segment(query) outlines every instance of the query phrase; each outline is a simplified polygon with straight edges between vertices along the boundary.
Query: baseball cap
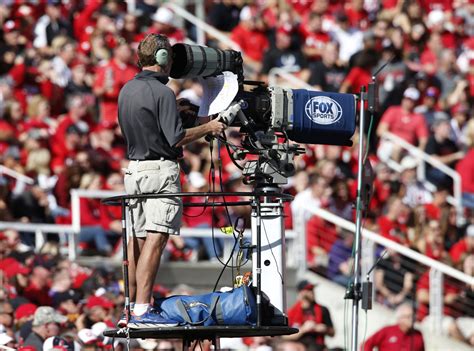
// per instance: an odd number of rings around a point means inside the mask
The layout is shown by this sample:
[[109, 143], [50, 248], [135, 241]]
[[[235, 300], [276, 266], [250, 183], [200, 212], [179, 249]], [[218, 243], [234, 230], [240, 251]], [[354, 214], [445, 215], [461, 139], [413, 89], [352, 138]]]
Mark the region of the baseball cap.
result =
[[54, 310], [54, 308], [47, 306], [40, 306], [35, 312], [33, 322], [33, 326], [38, 326], [43, 325], [49, 323], [57, 323], [61, 324], [66, 322], [67, 321], [67, 317]]
[[87, 300], [85, 307], [90, 309], [96, 307], [101, 307], [105, 309], [109, 309], [114, 307], [114, 304], [109, 300], [100, 296], [91, 295]]
[[91, 329], [85, 328], [86, 329], [81, 329], [78, 333], [78, 337], [81, 342], [86, 345], [96, 343], [94, 342], [98, 341], [98, 337], [95, 335]]
[[10, 20], [9, 20], [4, 23], [3, 28], [4, 33], [9, 33], [16, 30], [19, 30], [19, 25], [16, 21]]
[[419, 92], [416, 88], [410, 87], [404, 91], [403, 97], [416, 101], [420, 98], [420, 94]]
[[312, 283], [307, 280], [303, 280], [299, 282], [298, 282], [297, 286], [297, 290], [299, 291], [306, 290], [313, 290], [316, 285]]
[[74, 351], [74, 344], [69, 342], [65, 339], [61, 337], [57, 336], [53, 336], [46, 339], [43, 344], [43, 351], [59, 350], [64, 351]]
[[474, 224], [472, 224], [468, 226], [466, 230], [466, 236], [470, 237], [474, 237]]
[[448, 114], [446, 112], [442, 111], [436, 111], [433, 116], [434, 116], [433, 126], [436, 126], [440, 124], [445, 122], [449, 122], [450, 119]]
[[414, 157], [410, 156], [406, 156], [402, 159], [401, 164], [402, 170], [406, 170], [415, 168], [418, 164], [417, 160]]
[[438, 97], [439, 95], [439, 89], [433, 86], [429, 86], [431, 87], [428, 87], [425, 93], [426, 96], [433, 97]]
[[251, 6], [244, 6], [240, 12], [239, 19], [242, 21], [247, 21], [251, 20], [253, 16], [252, 15], [252, 11], [250, 7]]
[[8, 344], [8, 343], [13, 341], [14, 339], [6, 333], [1, 333], [0, 336], [0, 345], [4, 346], [4, 345]]
[[451, 108], [451, 112], [453, 115], [456, 114], [460, 113], [463, 114], [467, 114], [469, 111], [468, 107], [465, 104], [459, 103], [455, 105]]
[[158, 22], [169, 25], [174, 25], [174, 15], [173, 11], [166, 7], [161, 6], [151, 17], [151, 19], [156, 22]]
[[2, 261], [2, 267], [0, 267], [0, 270], [3, 270], [4, 274], [7, 278], [8, 279], [17, 275], [18, 274], [22, 275], [26, 275], [30, 273], [30, 269], [20, 263], [16, 260], [12, 258], [6, 258], [6, 259]]
[[34, 314], [37, 308], [37, 306], [31, 303], [27, 303], [18, 307], [15, 311], [15, 312], [14, 316], [16, 320], [20, 320], [22, 318], [27, 317]]

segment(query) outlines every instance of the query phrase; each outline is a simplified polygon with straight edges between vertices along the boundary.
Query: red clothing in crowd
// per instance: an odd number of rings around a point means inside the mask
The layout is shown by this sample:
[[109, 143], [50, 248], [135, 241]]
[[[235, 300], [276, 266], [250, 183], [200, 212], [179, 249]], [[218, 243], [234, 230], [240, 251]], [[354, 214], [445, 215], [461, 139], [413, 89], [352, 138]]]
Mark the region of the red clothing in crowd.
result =
[[[443, 281], [443, 292], [444, 296], [451, 294], [460, 294], [459, 286], [455, 283], [458, 283], [447, 277]], [[425, 290], [429, 292], [430, 286], [429, 270], [427, 270], [419, 279], [416, 286], [416, 291]], [[429, 304], [419, 303], [417, 314], [417, 320], [420, 321], [424, 319], [429, 313]], [[463, 312], [455, 309], [451, 305], [444, 304], [443, 313], [448, 316], [457, 317]]]
[[338, 234], [336, 228], [333, 224], [326, 221], [317, 216], [313, 216], [308, 220], [306, 228], [307, 228], [307, 257], [309, 262], [313, 262], [315, 258], [313, 253], [312, 248], [317, 247], [321, 248], [328, 254], [330, 250], [335, 241], [338, 239]]
[[463, 192], [474, 193], [474, 148], [470, 148], [472, 149], [466, 154], [464, 158], [459, 161], [456, 166], [456, 171], [460, 174], [461, 178], [461, 186]]
[[381, 235], [386, 238], [396, 242], [400, 244], [406, 244], [407, 240], [406, 236], [407, 228], [406, 224], [400, 223], [396, 221], [390, 219], [386, 216], [381, 216], [378, 220], [379, 230]]
[[461, 263], [462, 259], [469, 254], [474, 254], [474, 245], [473, 247], [469, 247], [468, 245], [467, 238], [462, 238], [456, 243], [452, 246], [449, 253], [453, 262], [454, 265]]
[[371, 81], [372, 76], [370, 71], [359, 67], [353, 67], [345, 79], [343, 84], [348, 82], [350, 85], [349, 93], [359, 93], [362, 86], [367, 86]]
[[76, 15], [73, 20], [73, 27], [74, 35], [78, 42], [80, 43], [89, 41], [89, 38], [95, 29], [95, 16], [92, 15], [102, 6], [102, 0], [90, 0], [86, 2], [86, 6], [78, 13]]
[[380, 351], [421, 351], [425, 350], [423, 337], [421, 332], [417, 330], [412, 330], [405, 333], [400, 329], [398, 325], [391, 325], [393, 326], [388, 326], [381, 329], [365, 341], [363, 351], [372, 351], [376, 348]]
[[100, 205], [100, 199], [82, 198], [81, 196], [80, 200], [81, 226], [101, 226]]
[[98, 68], [96, 78], [94, 85], [94, 89], [98, 88], [102, 88], [108, 84], [111, 84], [111, 89], [105, 91], [100, 100], [100, 121], [104, 122], [105, 121], [113, 123], [117, 123], [118, 103], [118, 98], [120, 90], [125, 84], [127, 82], [133, 78], [138, 71], [137, 68], [132, 65], [119, 63], [114, 58], [104, 65]]
[[384, 123], [388, 125], [388, 131], [398, 136], [411, 144], [416, 145], [419, 139], [428, 137], [429, 133], [426, 121], [423, 115], [415, 113], [405, 112], [401, 106], [392, 106], [383, 115], [380, 123]]
[[235, 41], [240, 47], [244, 54], [250, 58], [256, 61], [262, 61], [265, 50], [269, 47], [269, 43], [267, 37], [263, 32], [256, 30], [252, 31], [248, 29], [241, 25], [239, 25], [233, 29], [231, 33], [231, 40]]

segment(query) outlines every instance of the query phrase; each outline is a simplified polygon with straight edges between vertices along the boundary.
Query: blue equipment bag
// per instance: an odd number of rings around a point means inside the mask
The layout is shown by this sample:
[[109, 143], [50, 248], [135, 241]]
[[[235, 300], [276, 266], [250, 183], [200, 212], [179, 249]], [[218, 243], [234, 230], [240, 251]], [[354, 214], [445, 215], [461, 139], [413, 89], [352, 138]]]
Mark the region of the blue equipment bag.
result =
[[216, 292], [193, 296], [177, 295], [155, 300], [154, 307], [164, 318], [178, 322], [181, 325], [205, 326], [222, 325], [256, 325], [257, 308], [254, 294], [250, 288], [245, 284], [228, 292]]

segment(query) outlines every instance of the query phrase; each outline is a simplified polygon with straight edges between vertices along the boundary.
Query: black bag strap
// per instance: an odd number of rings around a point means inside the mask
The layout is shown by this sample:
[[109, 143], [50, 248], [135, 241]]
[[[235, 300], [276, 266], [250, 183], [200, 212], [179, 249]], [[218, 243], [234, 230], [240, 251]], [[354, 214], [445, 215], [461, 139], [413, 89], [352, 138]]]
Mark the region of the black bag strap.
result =
[[208, 316], [202, 320], [201, 321], [193, 322], [190, 317], [188, 311], [185, 304], [181, 299], [177, 299], [176, 303], [177, 307], [186, 323], [190, 325], [201, 325], [205, 323], [209, 318], [211, 318], [217, 305], [220, 298], [220, 295], [217, 294], [213, 296], [211, 304], [209, 310]]

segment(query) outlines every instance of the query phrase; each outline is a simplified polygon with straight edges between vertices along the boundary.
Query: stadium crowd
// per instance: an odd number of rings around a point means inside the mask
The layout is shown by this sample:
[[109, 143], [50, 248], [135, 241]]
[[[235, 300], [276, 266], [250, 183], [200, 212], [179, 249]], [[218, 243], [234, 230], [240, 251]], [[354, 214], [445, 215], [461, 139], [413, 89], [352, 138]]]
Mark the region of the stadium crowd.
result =
[[[357, 93], [371, 81], [374, 71], [389, 62], [376, 78], [379, 85], [380, 109], [369, 127], [368, 156], [375, 170], [374, 188], [365, 226], [396, 242], [470, 274], [474, 274], [474, 4], [468, 0], [369, 1], [357, 0], [224, 0], [206, 2], [207, 22], [226, 34], [240, 46], [244, 57], [246, 78], [266, 81], [275, 67], [294, 74], [320, 91]], [[135, 8], [120, 0], [10, 1], [0, 4], [0, 165], [35, 179], [32, 184], [0, 174], [0, 221], [71, 224], [71, 188], [124, 191], [121, 169], [127, 166], [124, 143], [117, 122], [117, 97], [122, 86], [138, 72], [134, 50], [147, 33], [167, 34], [172, 44], [196, 37], [196, 27], [181, 23], [171, 10], [157, 1], [135, 1]], [[110, 349], [113, 342], [100, 336], [105, 327], [113, 326], [124, 304], [120, 279], [106, 269], [91, 270], [61, 256], [58, 239], [53, 234], [40, 252], [32, 252], [35, 244], [33, 235], [11, 229], [0, 232], [0, 344], [25, 350], [41, 350], [40, 345], [51, 336], [50, 343], [79, 343], [84, 350]], [[292, 229], [293, 219], [311, 206], [325, 208], [343, 218], [353, 221], [356, 190], [358, 135], [353, 136], [354, 146], [305, 145], [307, 153], [295, 159], [296, 171], [285, 190], [296, 197], [286, 208], [285, 226]], [[202, 191], [210, 188], [229, 191], [250, 190], [223, 147], [210, 154], [207, 141], [186, 146], [181, 164], [184, 191]], [[308, 267], [342, 285], [350, 282], [352, 235], [314, 216], [307, 221]], [[424, 320], [428, 310], [429, 272], [391, 252], [376, 271], [375, 280], [379, 302], [395, 307], [410, 299], [418, 302], [417, 319]], [[120, 209], [102, 205], [99, 200], [81, 198], [80, 254], [112, 256], [120, 245]], [[474, 288], [444, 281], [446, 329], [451, 335], [474, 346]], [[431, 191], [415, 177], [419, 161], [382, 136], [389, 131], [459, 172], [462, 182], [464, 222], [447, 199], [453, 192], [452, 180], [436, 168], [426, 167], [426, 178], [436, 187]], [[174, 237], [167, 245], [168, 260], [208, 260], [223, 253], [220, 241]], [[187, 207], [183, 227], [206, 228], [232, 225], [220, 211]], [[200, 106], [203, 89], [196, 80], [169, 82], [177, 96]], [[250, 218], [249, 208], [230, 208], [230, 218]], [[241, 133], [230, 127], [227, 140], [239, 146]], [[173, 350], [174, 345], [162, 346], [148, 342], [135, 348]], [[221, 170], [210, 177], [211, 164], [216, 163], [220, 152]], [[212, 37], [206, 43], [225, 48]], [[170, 293], [157, 286], [157, 295]], [[400, 165], [397, 172], [390, 166], [393, 161]], [[254, 351], [263, 345], [247, 346]], [[58, 344], [54, 350], [70, 347]], [[285, 350], [284, 343], [274, 349]]]

